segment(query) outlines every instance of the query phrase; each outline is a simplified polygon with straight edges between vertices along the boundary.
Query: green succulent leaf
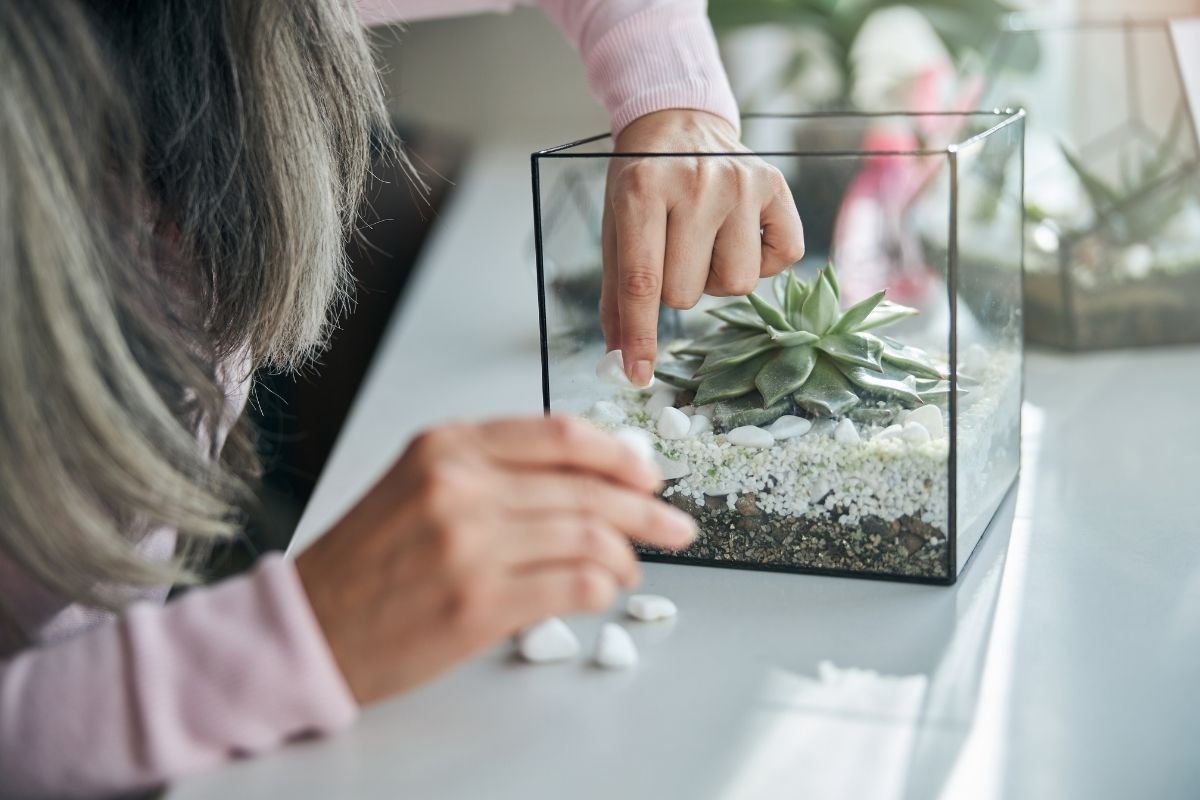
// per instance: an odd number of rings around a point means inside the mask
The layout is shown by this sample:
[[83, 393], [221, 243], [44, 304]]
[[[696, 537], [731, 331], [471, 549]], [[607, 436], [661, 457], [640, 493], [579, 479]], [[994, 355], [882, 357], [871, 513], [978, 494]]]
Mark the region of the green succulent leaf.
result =
[[730, 325], [755, 330], [766, 330], [766, 324], [750, 302], [739, 302], [726, 305], [713, 309], [709, 309], [706, 313]]
[[828, 335], [821, 338], [816, 347], [831, 356], [836, 362], [863, 367], [878, 372], [882, 371], [881, 355], [885, 349], [883, 343], [876, 337], [859, 334], [844, 334], [840, 335]]
[[817, 341], [821, 338], [816, 335], [806, 331], [799, 331], [779, 332], [770, 327], [768, 331], [772, 341], [782, 347], [786, 348], [807, 345]]
[[714, 422], [726, 430], [745, 425], [766, 426], [792, 410], [790, 402], [786, 400], [764, 408], [757, 393], [732, 400], [717, 402], [713, 407]]
[[764, 334], [751, 341], [743, 343], [739, 342], [713, 349], [705, 356], [702, 364], [695, 375], [700, 378], [716, 374], [736, 365], [740, 365], [776, 348], [775, 344], [768, 336]]
[[836, 298], [840, 301], [840, 287], [836, 275], [836, 271], [832, 263], [828, 262], [821, 272], [823, 274], [833, 291]]
[[875, 294], [855, 304], [845, 311], [837, 323], [831, 329], [830, 333], [849, 333], [856, 332], [858, 328], [884, 299], [886, 292], [880, 291]]
[[938, 380], [946, 380], [949, 376], [933, 362], [925, 351], [918, 348], [905, 345], [889, 337], [884, 337], [880, 340], [883, 346], [882, 361], [886, 364], [906, 371], [917, 377]]
[[795, 329], [790, 322], [780, 310], [752, 292], [747, 298], [763, 322], [777, 330], [794, 331]]
[[806, 330], [822, 335], [828, 332], [839, 316], [839, 307], [837, 294], [823, 272], [818, 275], [814, 288], [807, 295], [802, 306], [799, 329]]
[[655, 376], [666, 383], [681, 389], [696, 390], [699, 386], [701, 381], [693, 376], [700, 363], [697, 359], [675, 360], [660, 360], [655, 371]]
[[803, 409], [815, 415], [840, 416], [859, 403], [859, 398], [844, 375], [825, 357], [818, 356], [808, 380], [792, 396], [793, 400]]
[[789, 269], [787, 272], [786, 289], [787, 302], [785, 306], [785, 312], [795, 328], [798, 330], [802, 329], [801, 314], [804, 303], [808, 293], [808, 286], [796, 278], [794, 271]]
[[839, 368], [849, 381], [861, 388], [873, 394], [897, 400], [910, 408], [921, 405], [922, 401], [916, 389], [916, 380], [911, 375], [883, 374], [859, 367], [839, 365]]
[[758, 374], [772, 356], [768, 354], [762, 354], [715, 373], [701, 376], [697, 374], [700, 381], [694, 401], [695, 405], [705, 405], [719, 401], [737, 398], [755, 391], [755, 382]]
[[758, 374], [755, 381], [756, 386], [768, 406], [778, 403], [797, 390], [808, 380], [817, 360], [817, 352], [810, 346], [800, 346], [786, 349], [772, 357]]
[[886, 326], [905, 318], [918, 314], [919, 310], [888, 301], [883, 299], [870, 313], [863, 322], [856, 327], [856, 332], [862, 332]]
[[748, 331], [737, 329], [722, 328], [714, 332], [672, 349], [672, 353], [677, 356], [691, 356], [702, 357], [719, 348], [734, 347], [741, 347], [763, 339], [764, 331]]

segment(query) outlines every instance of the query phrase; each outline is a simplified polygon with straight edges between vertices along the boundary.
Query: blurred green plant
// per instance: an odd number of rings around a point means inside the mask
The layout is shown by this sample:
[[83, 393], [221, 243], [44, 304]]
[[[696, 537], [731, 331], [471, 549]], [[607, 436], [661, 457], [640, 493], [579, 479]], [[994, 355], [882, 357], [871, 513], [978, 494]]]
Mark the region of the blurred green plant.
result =
[[[709, 15], [716, 31], [723, 32], [753, 25], [774, 24], [807, 29], [819, 33], [826, 42], [829, 54], [841, 75], [841, 95], [827, 106], [843, 109], [853, 109], [853, 93], [857, 78], [853, 48], [868, 20], [877, 12], [896, 7], [911, 7], [924, 17], [955, 63], [961, 63], [967, 56], [984, 54], [992, 45], [995, 37], [1006, 25], [1015, 8], [1002, 0], [917, 0], [913, 3], [894, 0], [709, 0]], [[776, 77], [774, 89], [792, 85], [810, 66], [814, 54], [798, 47]], [[1032, 36], [1019, 36], [1009, 58], [1010, 67], [1029, 71], [1037, 65], [1040, 55], [1036, 39]]]

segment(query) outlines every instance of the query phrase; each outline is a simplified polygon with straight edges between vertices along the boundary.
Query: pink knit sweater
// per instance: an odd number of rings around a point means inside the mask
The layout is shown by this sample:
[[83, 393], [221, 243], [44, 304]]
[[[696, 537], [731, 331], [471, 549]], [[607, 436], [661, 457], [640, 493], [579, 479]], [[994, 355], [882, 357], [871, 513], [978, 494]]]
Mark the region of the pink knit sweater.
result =
[[[261, 753], [303, 733], [328, 733], [352, 724], [358, 708], [325, 642], [291, 562], [269, 555], [248, 575], [195, 591], [165, 606], [166, 587], [134, 596], [126, 612], [116, 618], [60, 600], [0, 558], [0, 591], [34, 646], [23, 649], [0, 635], [0, 798], [105, 796], [157, 785], [236, 756]], [[737, 110], [721, 66], [703, 0], [540, 0], [539, 4], [580, 51], [592, 89], [610, 114], [615, 132], [643, 114], [666, 108], [694, 108], [713, 112], [737, 123]], [[365, 24], [512, 8], [510, 0], [359, 0]], [[160, 530], [144, 543], [148, 556], [165, 558], [174, 548], [174, 533]], [[248, 380], [230, 380], [230, 412], [235, 417], [245, 405]]]

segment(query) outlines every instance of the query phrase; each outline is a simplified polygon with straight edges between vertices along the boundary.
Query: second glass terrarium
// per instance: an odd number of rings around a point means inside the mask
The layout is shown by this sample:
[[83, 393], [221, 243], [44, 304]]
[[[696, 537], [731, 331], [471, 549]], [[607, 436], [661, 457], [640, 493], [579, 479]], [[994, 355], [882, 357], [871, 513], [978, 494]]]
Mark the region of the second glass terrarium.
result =
[[[606, 135], [534, 153], [532, 161], [545, 403], [549, 412], [576, 414], [651, 446], [667, 480], [664, 498], [696, 517], [702, 533], [682, 555], [645, 551], [645, 557], [714, 565], [949, 583], [956, 580], [1018, 472], [1022, 369], [1022, 202], [1024, 113], [1019, 111], [912, 115], [764, 115], [744, 119], [743, 139], [752, 153], [613, 153]], [[781, 170], [794, 194], [839, 187], [833, 210], [810, 239], [832, 243], [744, 298], [705, 298], [691, 310], [661, 309], [656, 380], [645, 390], [630, 386], [605, 347], [596, 312], [602, 277], [601, 219], [608, 171], [637, 159], [761, 159]], [[964, 241], [989, 244], [999, 257], [980, 270], [966, 268], [959, 256]], [[824, 149], [792, 150], [796, 141], [822, 141]]]

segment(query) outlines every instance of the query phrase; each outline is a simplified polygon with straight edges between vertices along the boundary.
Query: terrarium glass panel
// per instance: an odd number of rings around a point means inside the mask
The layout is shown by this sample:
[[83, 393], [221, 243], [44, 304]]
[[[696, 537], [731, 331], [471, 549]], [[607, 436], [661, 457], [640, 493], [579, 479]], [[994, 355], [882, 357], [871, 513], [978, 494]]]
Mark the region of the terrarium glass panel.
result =
[[[607, 135], [535, 153], [532, 163], [542, 329], [544, 398], [548, 412], [578, 415], [650, 447], [667, 480], [663, 498], [697, 518], [701, 534], [686, 553], [643, 552], [644, 558], [721, 566], [811, 572], [946, 583], [955, 581], [1018, 472], [1022, 359], [1022, 111], [921, 115], [770, 115], [745, 118], [742, 135], [752, 153], [613, 154]], [[809, 252], [803, 260], [743, 298], [705, 297], [691, 310], [661, 308], [656, 379], [646, 390], [630, 386], [604, 345], [597, 314], [602, 274], [601, 229], [606, 176], [611, 164], [645, 158], [759, 158], [779, 168], [797, 197], [819, 192], [829, 211], [805, 219]], [[1002, 254], [976, 273], [958, 259], [965, 238], [991, 246]]]
[[[994, 102], [1020, 104], [1028, 110], [1030, 122], [1027, 155], [1026, 331], [1029, 341], [1071, 349], [1092, 349], [1200, 342], [1200, 178], [1196, 133], [1170, 32], [1165, 22], [1125, 21], [1064, 27], [1014, 29], [1003, 34], [987, 69], [988, 94]], [[991, 261], [996, 251], [963, 243], [963, 261]], [[1030, 53], [1040, 54], [1031, 70]]]

